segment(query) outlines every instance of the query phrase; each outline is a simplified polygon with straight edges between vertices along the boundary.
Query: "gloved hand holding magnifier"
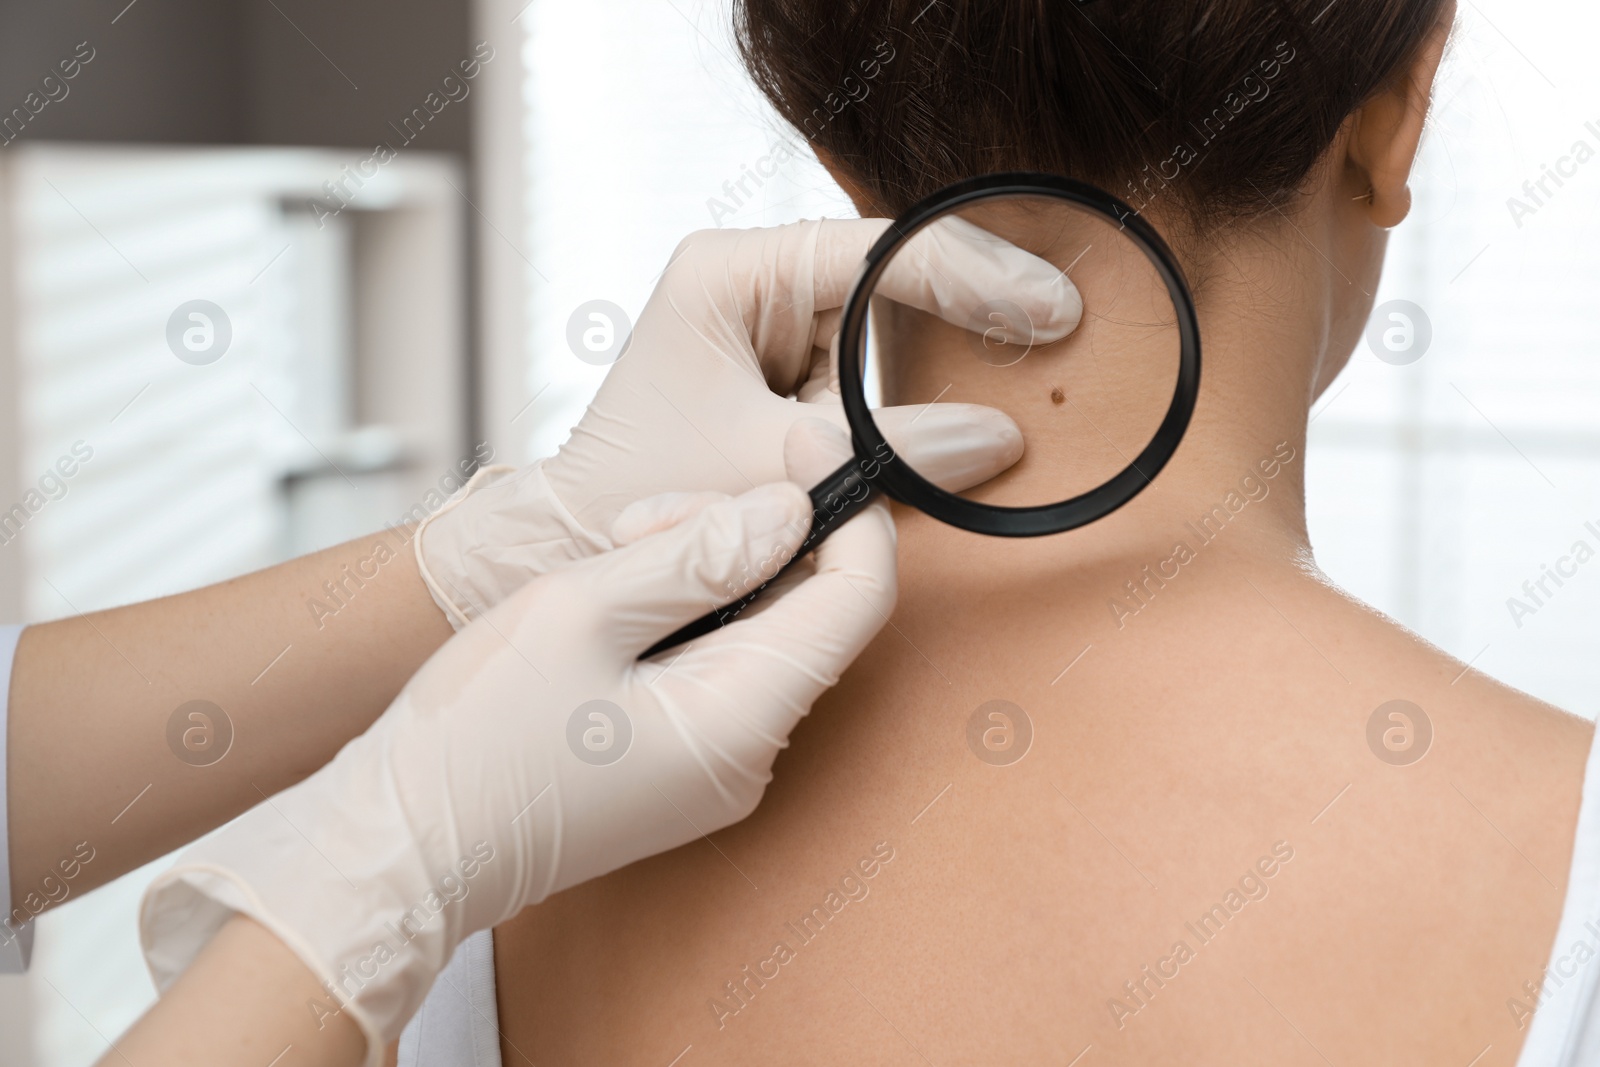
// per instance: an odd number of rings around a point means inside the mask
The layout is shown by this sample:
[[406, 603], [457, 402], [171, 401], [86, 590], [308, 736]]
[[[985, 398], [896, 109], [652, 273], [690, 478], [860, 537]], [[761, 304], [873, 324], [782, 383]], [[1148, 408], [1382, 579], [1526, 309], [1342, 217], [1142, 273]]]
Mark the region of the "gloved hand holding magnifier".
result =
[[[656, 643], [641, 658], [650, 657], [733, 622], [772, 580], [807, 554], [880, 492], [958, 528], [996, 536], [1031, 537], [1068, 531], [1106, 516], [1139, 495], [1176, 452], [1193, 414], [1199, 388], [1200, 334], [1191, 292], [1174, 255], [1154, 228], [1125, 203], [1092, 185], [1052, 175], [1021, 172], [986, 176], [954, 184], [907, 209], [870, 249], [843, 310], [838, 343], [838, 380], [855, 456], [812, 489], [812, 528], [793, 558], [761, 584]], [[881, 359], [889, 348], [914, 361], [916, 351], [958, 329], [900, 300], [872, 300], [885, 278], [913, 274], [933, 285], [970, 291], [977, 309], [966, 328], [975, 370], [962, 383], [1015, 398], [1018, 406], [1058, 405], [1061, 418], [1083, 419], [1105, 441], [1107, 461], [1084, 487], [1073, 484], [1084, 472], [1067, 473], [1024, 462], [998, 478], [962, 495], [942, 489], [891, 448], [868, 406], [865, 375], [870, 345]], [[974, 266], [959, 279], [946, 278], [927, 251], [929, 242], [954, 238], [1002, 256], [1019, 248], [1054, 264], [1084, 292], [1085, 324], [1036, 323], [1029, 309], [1038, 306], [1039, 293], [1017, 288], [1015, 271], [987, 270], [985, 254], [961, 260]], [[1075, 380], [1094, 382], [1107, 402], [1121, 402], [1134, 423], [1149, 422], [1142, 450], [1121, 447], [1073, 397]], [[1118, 359], [1165, 359], [1175, 386], [1163, 413], [1149, 397], [1117, 397]], [[913, 365], [901, 378], [928, 392], [920, 401], [963, 400]], [[1171, 345], [1150, 345], [1152, 335], [1170, 337]], [[1026, 429], [1021, 411], [1006, 409]]]

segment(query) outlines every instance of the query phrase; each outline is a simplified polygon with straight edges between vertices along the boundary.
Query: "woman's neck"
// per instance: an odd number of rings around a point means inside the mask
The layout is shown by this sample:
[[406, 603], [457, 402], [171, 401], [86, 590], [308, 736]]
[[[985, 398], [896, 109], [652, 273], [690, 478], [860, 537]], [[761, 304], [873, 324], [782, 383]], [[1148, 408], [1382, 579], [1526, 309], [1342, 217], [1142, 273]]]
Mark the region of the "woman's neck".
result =
[[[1140, 496], [1115, 514], [1080, 531], [1037, 540], [1030, 550], [1009, 553], [1034, 567], [1166, 555], [1178, 544], [1229, 544], [1227, 551], [1301, 558], [1308, 550], [1304, 510], [1304, 457], [1308, 407], [1329, 347], [1329, 327], [1312, 290], [1321, 281], [1284, 269], [1283, 256], [1265, 257], [1257, 264], [1243, 257], [1221, 258], [1198, 297], [1203, 349], [1200, 397], [1189, 430], [1173, 459]], [[974, 335], [917, 312], [892, 306], [874, 320], [886, 358], [883, 382], [886, 403], [966, 402], [990, 404], [1007, 412], [1023, 430], [1026, 453], [1015, 469], [967, 495], [997, 503], [1016, 505], [1058, 500], [1085, 491], [1111, 477], [1143, 449], [1167, 409], [1174, 389], [1178, 350], [1171, 307], [1164, 293], [1132, 281], [1140, 266], [1108, 256], [1086, 257], [1071, 273], [1084, 297], [1085, 317], [1077, 333], [1059, 344], [1037, 348], [1008, 367], [1005, 349], [984, 351]]]

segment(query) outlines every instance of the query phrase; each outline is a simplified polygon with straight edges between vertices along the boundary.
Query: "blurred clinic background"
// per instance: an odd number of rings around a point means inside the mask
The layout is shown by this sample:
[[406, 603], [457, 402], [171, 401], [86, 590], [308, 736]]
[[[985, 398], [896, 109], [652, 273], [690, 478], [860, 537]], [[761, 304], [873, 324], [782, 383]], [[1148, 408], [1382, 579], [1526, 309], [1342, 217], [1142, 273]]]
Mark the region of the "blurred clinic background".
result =
[[[61, 0], [9, 3], [0, 22], [0, 512], [39, 489], [44, 505], [0, 532], [0, 620], [40, 621], [206, 584], [394, 522], [473, 458], [522, 463], [553, 451], [605, 373], [606, 348], [624, 337], [678, 239], [698, 227], [768, 225], [852, 210], [799, 141], [771, 116], [737, 68], [721, 0], [342, 0]], [[1587, 53], [1600, 31], [1600, 6], [1575, 0], [1466, 0], [1435, 108], [1410, 220], [1397, 231], [1368, 339], [1314, 410], [1309, 461], [1311, 530], [1321, 563], [1338, 582], [1465, 661], [1541, 697], [1592, 717], [1600, 708], [1600, 563], [1580, 569], [1530, 613], [1507, 606], [1577, 541], [1600, 541], [1600, 111], [1600, 68]], [[156, 864], [40, 919], [32, 972], [0, 979], [0, 1067], [77, 1067], [91, 1063], [154, 996], [135, 948], [134, 907]], [[44, 479], [62, 456], [74, 475]]]

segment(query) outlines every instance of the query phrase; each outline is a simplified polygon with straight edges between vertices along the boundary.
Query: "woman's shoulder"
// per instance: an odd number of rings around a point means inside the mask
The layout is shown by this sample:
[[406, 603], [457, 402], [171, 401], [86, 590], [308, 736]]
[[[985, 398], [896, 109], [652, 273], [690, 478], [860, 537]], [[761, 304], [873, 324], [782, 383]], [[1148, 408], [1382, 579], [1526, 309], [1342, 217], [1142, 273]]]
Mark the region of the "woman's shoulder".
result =
[[1398, 689], [1427, 694], [1464, 734], [1493, 745], [1504, 757], [1545, 757], [1584, 764], [1594, 731], [1594, 720], [1535, 697], [1493, 677], [1495, 642], [1490, 640], [1467, 661], [1449, 653], [1386, 614], [1350, 595], [1319, 573], [1307, 574], [1315, 596], [1323, 601], [1328, 616], [1369, 676], [1385, 680]]
[[1528, 854], [1543, 857], [1546, 879], [1562, 886], [1594, 739], [1594, 721], [1517, 689], [1493, 677], [1493, 642], [1467, 662], [1443, 650], [1393, 619], [1349, 595], [1318, 575], [1312, 575], [1312, 597], [1319, 601], [1325, 627], [1369, 694], [1366, 728], [1368, 746], [1380, 760], [1402, 768], [1413, 764], [1426, 770], [1439, 792], [1484, 809], [1479, 814], [1494, 823], [1494, 832], [1515, 838]]

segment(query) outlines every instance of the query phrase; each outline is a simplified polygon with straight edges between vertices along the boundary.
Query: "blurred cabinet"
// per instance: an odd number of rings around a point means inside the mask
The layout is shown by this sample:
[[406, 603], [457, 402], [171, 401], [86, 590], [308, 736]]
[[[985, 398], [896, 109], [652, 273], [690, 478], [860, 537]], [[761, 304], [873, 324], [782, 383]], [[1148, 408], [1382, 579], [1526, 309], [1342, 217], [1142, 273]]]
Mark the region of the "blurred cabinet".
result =
[[18, 144], [0, 156], [0, 618], [35, 620], [142, 599], [218, 580], [400, 520], [443, 483], [453, 485], [472, 449], [467, 439], [463, 179], [450, 159], [412, 152], [373, 167], [364, 154], [302, 149], [204, 149]]

